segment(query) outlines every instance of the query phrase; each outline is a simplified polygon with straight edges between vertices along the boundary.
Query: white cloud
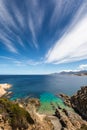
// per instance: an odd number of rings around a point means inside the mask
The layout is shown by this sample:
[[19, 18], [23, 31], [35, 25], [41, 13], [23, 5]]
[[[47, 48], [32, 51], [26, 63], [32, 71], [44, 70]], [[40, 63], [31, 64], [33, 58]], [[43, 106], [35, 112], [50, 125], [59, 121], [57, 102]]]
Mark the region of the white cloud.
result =
[[71, 72], [69, 71], [76, 72], [80, 70], [77, 69], [65, 69], [58, 71], [61, 72]]
[[3, 33], [2, 35], [0, 31], [0, 42], [1, 40], [7, 49], [8, 50], [14, 53], [18, 53], [18, 52], [16, 48], [11, 41], [12, 40], [9, 40], [8, 36]]
[[24, 44], [22, 40], [19, 36], [17, 36], [17, 40], [20, 45], [24, 48], [25, 48]]
[[19, 60], [15, 60], [13, 61], [14, 65], [15, 65], [19, 67], [20, 67], [23, 66], [21, 67], [26, 66], [25, 62]]
[[1, 0], [0, 1], [0, 21], [3, 25], [3, 23], [9, 26], [12, 26], [17, 29], [16, 25], [13, 18], [9, 12], [7, 6], [6, 8], [6, 3], [5, 2], [7, 1]]
[[14, 53], [18, 53], [17, 49], [14, 45], [13, 43], [14, 39], [13, 41], [12, 37], [14, 33], [13, 31], [12, 33], [12, 29], [11, 31], [10, 26], [16, 29], [18, 29], [11, 14], [10, 14], [6, 5], [6, 1], [2, 0], [0, 0], [0, 24], [2, 25], [3, 29], [1, 27], [0, 34], [0, 40], [2, 44], [4, 44], [7, 50]]
[[61, 13], [63, 17], [65, 15], [67, 14], [68, 16], [68, 12], [69, 14], [71, 7], [72, 9], [73, 5], [74, 0], [73, 2], [71, 1], [57, 0], [53, 0], [52, 3], [53, 1], [54, 8], [51, 18], [49, 26], [52, 28], [53, 27], [58, 23], [59, 19], [63, 18], [61, 17]]
[[82, 70], [87, 70], [87, 64], [83, 64], [79, 66], [79, 69]]
[[32, 17], [30, 15], [29, 18], [29, 28], [31, 32], [33, 41], [35, 47], [38, 48], [38, 46], [37, 42], [35, 29]]
[[14, 12], [14, 14], [16, 18], [16, 19], [23, 29], [24, 29], [25, 25], [24, 17], [22, 13], [17, 7], [17, 6], [14, 5], [12, 8]]
[[7, 47], [11, 52], [18, 53], [18, 52], [14, 46], [10, 43], [10, 41], [7, 42], [7, 40], [5, 44]]
[[10, 57], [4, 56], [0, 56], [1, 59], [14, 61], [15, 59]]
[[50, 50], [46, 56], [46, 63], [53, 63], [57, 64], [61, 63], [65, 63], [77, 61], [85, 59], [87, 59], [87, 15], [85, 15], [82, 20], [78, 21], [78, 23], [67, 33], [56, 43], [54, 47], [50, 49]]
[[[35, 66], [43, 64], [43, 61], [42, 60], [38, 61], [37, 61], [30, 59], [24, 60], [26, 59], [17, 59], [10, 57], [4, 56], [0, 56], [0, 59], [4, 59], [2, 60], [6, 61], [6, 65], [8, 63], [13, 64], [16, 66], [20, 66], [18, 67], [23, 66]], [[7, 62], [7, 61], [8, 61], [9, 62]]]
[[44, 62], [40, 61], [29, 60], [27, 61], [26, 62], [27, 65], [30, 65], [34, 66], [39, 65], [43, 63]]

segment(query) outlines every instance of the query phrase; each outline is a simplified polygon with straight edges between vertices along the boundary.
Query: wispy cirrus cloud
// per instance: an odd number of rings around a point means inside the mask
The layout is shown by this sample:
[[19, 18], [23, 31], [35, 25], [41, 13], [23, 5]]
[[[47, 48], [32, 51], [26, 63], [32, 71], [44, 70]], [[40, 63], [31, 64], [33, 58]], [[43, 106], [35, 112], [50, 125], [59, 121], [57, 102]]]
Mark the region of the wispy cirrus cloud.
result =
[[35, 30], [33, 21], [31, 15], [29, 18], [29, 28], [31, 32], [32, 36], [33, 43], [36, 48], [38, 48], [37, 40]]
[[43, 64], [43, 61], [42, 60], [38, 61], [37, 61], [30, 59], [25, 60], [27, 59], [20, 59], [22, 60], [14, 58], [5, 56], [0, 56], [0, 59], [4, 60], [4, 62], [5, 60], [7, 65], [7, 62], [11, 64], [13, 64], [17, 66], [22, 66], [20, 67], [25, 66], [35, 66]]
[[5, 24], [9, 26], [11, 25], [15, 27], [16, 29], [15, 23], [13, 18], [9, 12], [7, 7], [6, 6], [6, 2], [4, 0], [0, 0], [0, 22], [3, 24]]
[[[7, 7], [6, 6], [6, 2], [4, 0], [0, 0], [0, 28], [1, 26], [0, 35], [0, 42], [6, 47], [8, 51], [15, 53], [19, 53], [18, 52], [16, 48], [13, 44], [13, 42], [11, 37], [12, 34], [13, 36], [13, 33], [11, 29], [10, 30], [10, 26], [15, 27], [13, 28], [17, 28], [13, 18], [9, 12]], [[9, 35], [10, 33], [11, 35]]]
[[18, 53], [18, 51], [16, 47], [14, 45], [11, 40], [13, 40], [8, 38], [11, 38], [7, 36], [9, 35], [5, 35], [3, 32], [1, 35], [0, 33], [0, 40], [5, 47], [11, 52], [16, 53]]
[[[46, 58], [46, 62], [48, 63], [52, 63], [52, 62], [56, 64], [74, 61], [77, 61], [77, 53], [74, 53], [74, 47], [72, 47], [73, 58], [71, 55], [71, 50], [68, 54], [67, 52], [70, 48], [70, 46], [75, 46], [73, 45], [72, 45], [71, 41], [68, 42], [70, 38], [70, 33], [76, 40], [76, 36], [78, 39], [76, 32], [75, 34], [73, 33], [77, 31], [78, 34], [81, 35], [76, 27], [74, 29], [74, 24], [75, 26], [78, 21], [78, 26], [82, 29], [79, 25], [84, 26], [79, 21], [81, 14], [84, 10], [84, 6], [80, 3], [85, 3], [80, 0], [78, 0], [78, 2], [74, 0], [50, 0], [46, 1], [46, 0], [42, 1], [38, 0], [28, 0], [24, 1], [18, 0], [12, 0], [9, 4], [9, 0], [0, 0], [0, 36], [1, 52], [3, 47], [6, 52], [7, 55], [7, 51], [9, 51], [16, 54], [20, 54], [21, 56], [25, 55], [26, 59], [33, 59], [35, 60], [39, 58], [44, 56], [49, 47], [54, 46], [49, 51]], [[83, 41], [84, 43], [80, 45], [80, 44], [76, 46], [78, 48], [79, 46], [78, 56], [80, 52], [82, 56], [79, 56], [79, 60], [86, 56], [86, 55], [82, 53], [87, 51], [83, 49], [86, 47], [86, 43], [87, 42]], [[59, 41], [60, 37], [65, 33], [61, 40], [60, 39]], [[59, 40], [58, 41], [55, 46], [55, 40]], [[66, 51], [62, 49], [66, 47], [67, 46]], [[34, 65], [33, 61], [29, 63]], [[84, 21], [86, 24], [85, 18], [84, 16]], [[63, 51], [63, 52], [60, 56], [61, 51]], [[75, 18], [75, 16], [76, 12], [77, 14]], [[68, 27], [70, 29], [67, 31]], [[66, 45], [65, 46], [65, 42], [67, 42]], [[57, 52], [57, 48], [58, 50], [60, 52]], [[73, 19], [75, 20], [73, 22], [72, 18]], [[35, 64], [39, 64], [37, 63], [35, 62]]]
[[[37, 37], [36, 34], [38, 29], [35, 28], [37, 28], [35, 22], [39, 27], [41, 24], [41, 20], [39, 20], [40, 16], [42, 20], [42, 15], [38, 16], [36, 16], [36, 14], [40, 15], [35, 11], [37, 7], [38, 10], [39, 8], [39, 6], [37, 6], [35, 1], [28, 1], [30, 0], [23, 2], [19, 7], [17, 1], [11, 1], [9, 5], [9, 0], [5, 1], [6, 0], [0, 0], [0, 34], [1, 44], [3, 41], [3, 43], [7, 49], [9, 51], [15, 53], [17, 49], [18, 45], [17, 44], [18, 42], [23, 48], [24, 46], [24, 41], [21, 39], [24, 37], [26, 41], [30, 41], [30, 39], [32, 39], [32, 43], [28, 43], [31, 44], [35, 45], [31, 47], [39, 48], [38, 47]], [[31, 31], [32, 38], [30, 38], [30, 34], [28, 32], [27, 35], [26, 37], [26, 31], [27, 33], [29, 28], [30, 33]], [[31, 9], [29, 11], [28, 7], [29, 9], [28, 4], [30, 7], [29, 3], [33, 4], [32, 5]], [[9, 39], [6, 39], [8, 38], [4, 36], [7, 35], [8, 35]], [[11, 40], [11, 36], [14, 40], [14, 42]], [[26, 11], [26, 15], [25, 15], [24, 11]], [[17, 45], [15, 46], [15, 48], [13, 44]], [[3, 38], [2, 40], [2, 36], [3, 34]], [[34, 6], [35, 10], [33, 8]], [[32, 17], [29, 16], [32, 15]], [[38, 19], [36, 18], [39, 17]], [[31, 12], [32, 10], [32, 14]], [[37, 19], [37, 23], [36, 21]], [[28, 24], [29, 22], [29, 26]], [[28, 38], [29, 36], [29, 40]], [[35, 18], [32, 18], [33, 17]], [[16, 42], [17, 40], [17, 43]]]
[[0, 56], [0, 59], [9, 60], [15, 60], [15, 59], [10, 57], [4, 56]]
[[81, 64], [81, 66], [80, 64], [78, 68], [81, 70], [87, 70], [87, 64]]
[[35, 66], [43, 64], [43, 61], [42, 60], [40, 61], [28, 60], [27, 59], [26, 64], [29, 65]]
[[[56, 64], [65, 63], [73, 62], [85, 59], [87, 59], [87, 14], [82, 14], [82, 18], [79, 21], [79, 17], [77, 20], [78, 14], [78, 12], [80, 17], [81, 15], [81, 14], [85, 8], [83, 8], [81, 13], [80, 11], [80, 14], [78, 11], [77, 16], [74, 20], [70, 27], [70, 31], [68, 28], [62, 38], [59, 40], [58, 41], [54, 46], [54, 47], [50, 49], [46, 55], [46, 63], [52, 63]], [[87, 8], [87, 3], [86, 6]], [[73, 25], [74, 22], [74, 27]]]

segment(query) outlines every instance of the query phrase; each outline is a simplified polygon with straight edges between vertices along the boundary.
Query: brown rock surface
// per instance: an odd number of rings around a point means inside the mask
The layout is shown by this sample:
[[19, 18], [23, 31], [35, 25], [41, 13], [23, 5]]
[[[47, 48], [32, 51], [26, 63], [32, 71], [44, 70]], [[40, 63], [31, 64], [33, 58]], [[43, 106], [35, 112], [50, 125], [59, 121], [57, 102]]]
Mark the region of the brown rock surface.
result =
[[85, 87], [81, 87], [81, 89], [77, 91], [78, 92], [74, 95], [70, 97], [64, 94], [60, 94], [60, 96], [63, 100], [65, 104], [66, 105], [70, 107], [74, 108], [74, 110], [80, 114], [83, 118], [87, 120], [87, 86], [83, 86]]
[[66, 105], [70, 107], [71, 107], [71, 104], [70, 97], [64, 94], [60, 94], [59, 97], [61, 97], [63, 100], [65, 105]]
[[77, 92], [77, 93], [70, 98], [72, 107], [78, 112], [80, 113], [78, 114], [81, 114], [83, 118], [85, 118], [87, 121], [87, 86], [83, 87], [80, 87], [82, 88], [78, 91]]
[[70, 111], [65, 109], [61, 110], [63, 109], [57, 109], [55, 110], [55, 114], [60, 120], [60, 122], [62, 126], [62, 130], [78, 130], [76, 129], [81, 130], [79, 129], [83, 130], [87, 130], [84, 128], [87, 128], [87, 127], [82, 128], [84, 127], [82, 126], [87, 126], [87, 120], [86, 122], [87, 118], [87, 86], [83, 87], [81, 87], [81, 89], [77, 91], [78, 92], [74, 95], [70, 97], [64, 94], [60, 94], [60, 96], [63, 100], [65, 104], [66, 105], [74, 109], [71, 110], [73, 111]]
[[57, 116], [62, 127], [63, 128], [57, 130], [76, 130], [81, 128], [82, 124], [83, 124], [87, 125], [87, 122], [82, 119], [81, 116], [80, 116], [72, 110], [73, 111], [64, 109], [60, 108], [62, 109], [56, 109], [55, 114], [56, 118]]
[[53, 124], [52, 123], [49, 117], [44, 114], [39, 114], [37, 111], [38, 107], [40, 106], [40, 102], [39, 99], [35, 98], [27, 98], [25, 99], [16, 101], [19, 102], [20, 106], [26, 109], [29, 113], [30, 114], [34, 121], [34, 125], [29, 127], [28, 130], [54, 130]]
[[0, 84], [0, 97], [1, 97], [6, 94], [8, 89], [11, 88], [11, 85], [6, 83], [4, 84]]

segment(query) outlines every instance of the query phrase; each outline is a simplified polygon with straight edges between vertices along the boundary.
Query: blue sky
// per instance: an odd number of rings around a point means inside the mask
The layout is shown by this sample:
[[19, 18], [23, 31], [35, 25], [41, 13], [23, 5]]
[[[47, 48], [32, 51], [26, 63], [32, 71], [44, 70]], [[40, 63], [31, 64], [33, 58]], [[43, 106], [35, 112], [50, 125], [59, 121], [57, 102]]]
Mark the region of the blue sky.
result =
[[0, 74], [45, 74], [62, 71], [63, 70], [75, 70], [73, 71], [87, 69], [87, 0], [0, 0]]

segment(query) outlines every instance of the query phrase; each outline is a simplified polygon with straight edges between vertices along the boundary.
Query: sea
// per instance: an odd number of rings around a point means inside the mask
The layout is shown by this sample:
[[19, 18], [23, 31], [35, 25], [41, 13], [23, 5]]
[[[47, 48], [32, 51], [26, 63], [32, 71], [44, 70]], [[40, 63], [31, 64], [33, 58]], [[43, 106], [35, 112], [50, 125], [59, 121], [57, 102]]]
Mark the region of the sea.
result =
[[19, 99], [18, 98], [32, 97], [39, 98], [42, 104], [45, 104], [41, 106], [41, 111], [43, 111], [45, 109], [50, 111], [50, 107], [46, 104], [50, 104], [50, 102], [57, 102], [63, 105], [62, 101], [59, 97], [55, 96], [61, 93], [62, 93], [66, 94], [70, 96], [76, 93], [76, 91], [80, 89], [80, 87], [85, 86], [87, 86], [87, 76], [83, 76], [69, 75], [52, 74], [48, 75], [0, 75], [0, 83], [7, 83], [12, 85], [12, 86], [9, 91], [13, 92], [12, 93], [11, 98], [11, 100]]

